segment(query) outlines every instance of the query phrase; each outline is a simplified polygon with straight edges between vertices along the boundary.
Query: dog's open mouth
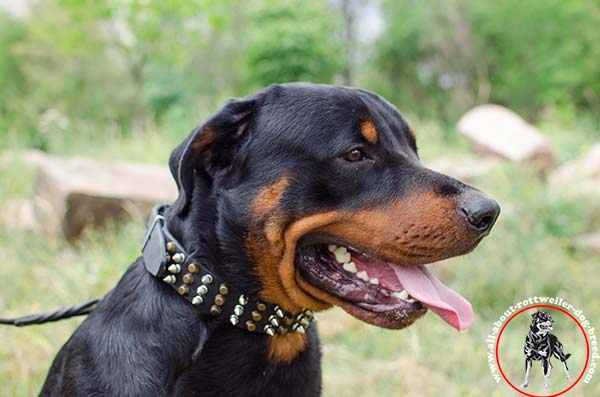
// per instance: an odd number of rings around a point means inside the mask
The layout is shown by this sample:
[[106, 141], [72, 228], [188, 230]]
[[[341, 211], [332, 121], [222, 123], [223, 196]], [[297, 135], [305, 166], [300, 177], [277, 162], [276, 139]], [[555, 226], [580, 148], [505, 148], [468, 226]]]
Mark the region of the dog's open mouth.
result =
[[[384, 261], [347, 245], [315, 243], [301, 243], [298, 247], [296, 257], [296, 267], [299, 271], [298, 284], [306, 289], [306, 283], [329, 296], [333, 296], [336, 304], [354, 316], [364, 321], [387, 328], [402, 328], [411, 324], [429, 309], [434, 312], [450, 325], [460, 331], [468, 328], [472, 324], [473, 314], [471, 304], [456, 292], [442, 283], [424, 266], [408, 266]], [[308, 288], [308, 293], [315, 295], [314, 288]]]

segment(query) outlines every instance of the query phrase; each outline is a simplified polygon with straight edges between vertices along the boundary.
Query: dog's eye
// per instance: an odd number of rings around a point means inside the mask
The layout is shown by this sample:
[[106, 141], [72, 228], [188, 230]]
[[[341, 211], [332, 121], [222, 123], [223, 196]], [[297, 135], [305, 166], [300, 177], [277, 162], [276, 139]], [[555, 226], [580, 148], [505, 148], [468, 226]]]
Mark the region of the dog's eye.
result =
[[353, 149], [346, 153], [342, 155], [342, 158], [347, 161], [352, 162], [362, 161], [368, 158], [363, 151], [359, 148], [353, 148]]

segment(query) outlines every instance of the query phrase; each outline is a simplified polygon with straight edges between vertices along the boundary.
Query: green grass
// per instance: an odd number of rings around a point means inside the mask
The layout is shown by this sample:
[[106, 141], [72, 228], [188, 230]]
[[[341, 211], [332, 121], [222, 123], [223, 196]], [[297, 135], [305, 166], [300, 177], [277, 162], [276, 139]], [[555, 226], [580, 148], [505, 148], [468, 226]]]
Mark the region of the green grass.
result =
[[[595, 324], [600, 327], [600, 301], [597, 294], [599, 257], [571, 249], [572, 237], [600, 228], [599, 205], [582, 200], [572, 201], [553, 195], [539, 179], [510, 165], [500, 165], [479, 187], [499, 200], [504, 211], [495, 229], [474, 253], [435, 265], [436, 273], [448, 284], [458, 290], [473, 303], [476, 314], [475, 323], [468, 332], [458, 334], [431, 313], [404, 331], [383, 330], [358, 322], [337, 309], [322, 314], [320, 324], [324, 357], [324, 395], [329, 396], [399, 396], [426, 397], [436, 395], [481, 397], [517, 395], [506, 386], [494, 384], [487, 368], [485, 339], [495, 319], [510, 305], [524, 297], [537, 295], [562, 296], [574, 305], [582, 307]], [[144, 219], [137, 219], [122, 225], [110, 225], [98, 230], [88, 230], [76, 245], [70, 245], [59, 238], [35, 234], [14, 228], [14, 220], [3, 218], [0, 222], [0, 251], [3, 261], [0, 271], [0, 315], [6, 316], [37, 312], [73, 303], [104, 294], [112, 287], [139, 252], [138, 244], [144, 230]], [[53, 357], [82, 319], [73, 319], [57, 323], [20, 329], [0, 326], [0, 396], [31, 396], [38, 392]], [[110, 159], [129, 159], [165, 164], [169, 151], [188, 131], [162, 134], [157, 131], [144, 136], [121, 139], [106, 137], [86, 141], [85, 137], [64, 137], [51, 146], [53, 151], [65, 154], [79, 154]], [[18, 161], [0, 161], [0, 208], [10, 200], [27, 197], [31, 192], [33, 171]], [[423, 157], [430, 158], [451, 153], [463, 153], [469, 149], [455, 139], [443, 141], [441, 130], [434, 122], [418, 122], [417, 132]], [[548, 135], [562, 149], [564, 142], [571, 142], [558, 154], [562, 162], [573, 158], [595, 139], [585, 126], [573, 126], [568, 141], [556, 126]], [[583, 397], [600, 394], [598, 378], [590, 385], [579, 385], [569, 396]], [[502, 341], [508, 346], [520, 346], [525, 334], [525, 329], [505, 334]], [[554, 383], [559, 384], [560, 368], [555, 367]], [[532, 382], [541, 382], [538, 368]]]

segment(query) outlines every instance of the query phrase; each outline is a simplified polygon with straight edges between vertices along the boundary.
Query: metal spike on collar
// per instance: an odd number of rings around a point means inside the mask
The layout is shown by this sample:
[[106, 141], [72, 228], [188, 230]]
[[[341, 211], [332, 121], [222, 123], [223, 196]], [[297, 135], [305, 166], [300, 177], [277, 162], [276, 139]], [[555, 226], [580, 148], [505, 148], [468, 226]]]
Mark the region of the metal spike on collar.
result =
[[269, 322], [272, 326], [277, 328], [277, 327], [281, 326], [280, 325], [278, 318], [274, 315], [271, 315], [268, 320], [269, 320]]
[[168, 268], [167, 270], [171, 273], [176, 274], [180, 273], [181, 269], [180, 265], [176, 264], [171, 264]]
[[237, 325], [239, 322], [239, 317], [236, 315], [231, 315], [230, 317], [230, 321], [232, 325]]
[[301, 325], [296, 323], [292, 326], [292, 330], [296, 332], [301, 334], [305, 334], [305, 328]]
[[306, 318], [308, 317], [304, 317], [299, 320], [299, 324], [305, 328], [308, 328], [310, 325], [310, 319]]
[[276, 314], [279, 318], [283, 318], [284, 317], [284, 313], [282, 309], [278, 306], [275, 306], [274, 310]]
[[176, 280], [176, 277], [173, 275], [168, 275], [163, 278], [163, 282], [164, 282], [168, 284], [174, 284]]
[[206, 285], [202, 285], [197, 288], [197, 294], [200, 295], [204, 295], [208, 293], [208, 287]]
[[241, 316], [243, 314], [244, 310], [243, 306], [242, 306], [238, 304], [234, 308], [234, 312], [237, 316]]
[[265, 333], [269, 335], [269, 336], [273, 336], [275, 335], [275, 331], [273, 327], [270, 325], [266, 325], [264, 328]]
[[177, 263], [181, 263], [184, 262], [185, 258], [185, 255], [181, 253], [177, 253], [172, 256], [172, 260]]
[[208, 274], [204, 274], [206, 275], [202, 276], [201, 280], [203, 284], [211, 284], [213, 282], [213, 278], [212, 275]]
[[203, 298], [200, 296], [198, 295], [194, 297], [192, 301], [192, 304], [197, 305], [199, 305], [203, 303]]

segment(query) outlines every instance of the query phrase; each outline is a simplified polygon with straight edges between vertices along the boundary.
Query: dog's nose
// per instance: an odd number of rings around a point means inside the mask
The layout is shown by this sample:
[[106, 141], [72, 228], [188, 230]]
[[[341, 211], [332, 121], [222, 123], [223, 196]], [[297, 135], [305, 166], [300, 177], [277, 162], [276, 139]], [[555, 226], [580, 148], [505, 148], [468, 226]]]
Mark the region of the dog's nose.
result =
[[500, 207], [498, 203], [484, 194], [476, 190], [469, 190], [462, 193], [460, 200], [460, 208], [465, 215], [471, 227], [482, 232], [490, 230], [494, 224], [500, 213]]

